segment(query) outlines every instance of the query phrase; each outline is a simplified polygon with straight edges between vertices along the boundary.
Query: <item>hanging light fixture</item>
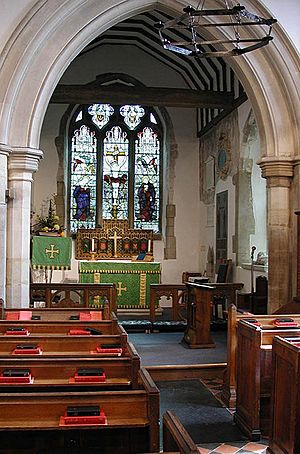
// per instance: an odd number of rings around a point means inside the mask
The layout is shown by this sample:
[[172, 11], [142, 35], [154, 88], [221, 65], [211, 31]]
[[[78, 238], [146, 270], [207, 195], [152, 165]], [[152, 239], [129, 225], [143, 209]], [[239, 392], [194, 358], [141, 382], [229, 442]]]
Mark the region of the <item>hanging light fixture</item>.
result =
[[[169, 51], [185, 55], [199, 58], [232, 56], [236, 57], [255, 50], [267, 45], [273, 38], [271, 37], [272, 25], [278, 21], [273, 18], [263, 18], [246, 10], [246, 8], [238, 3], [234, 5], [226, 0], [224, 2], [224, 8], [218, 9], [204, 9], [205, 0], [203, 0], [200, 8], [200, 2], [195, 10], [191, 5], [183, 9], [183, 14], [177, 18], [164, 22], [159, 22], [154, 25], [158, 30], [163, 47]], [[223, 27], [230, 38], [206, 40], [201, 35], [201, 29], [219, 29]], [[263, 35], [259, 37], [253, 37], [249, 36], [250, 28], [259, 26], [259, 33]], [[201, 19], [208, 16], [222, 18], [217, 22], [206, 22]], [[219, 47], [223, 45], [227, 47], [223, 50], [218, 50], [213, 46]]]

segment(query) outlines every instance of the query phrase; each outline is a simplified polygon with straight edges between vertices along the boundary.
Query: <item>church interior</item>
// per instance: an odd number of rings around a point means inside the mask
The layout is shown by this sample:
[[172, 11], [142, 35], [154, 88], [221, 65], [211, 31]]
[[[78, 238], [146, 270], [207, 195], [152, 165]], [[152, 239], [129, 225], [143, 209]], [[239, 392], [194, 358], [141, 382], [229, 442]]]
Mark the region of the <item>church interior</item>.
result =
[[300, 454], [300, 209], [299, 202], [300, 180], [300, 38], [298, 22], [300, 7], [297, 1], [253, 0], [201, 0], [197, 1], [107, 0], [2, 0], [0, 39], [0, 340], [0, 454], [98, 453], [111, 454], [181, 453], [202, 454]]

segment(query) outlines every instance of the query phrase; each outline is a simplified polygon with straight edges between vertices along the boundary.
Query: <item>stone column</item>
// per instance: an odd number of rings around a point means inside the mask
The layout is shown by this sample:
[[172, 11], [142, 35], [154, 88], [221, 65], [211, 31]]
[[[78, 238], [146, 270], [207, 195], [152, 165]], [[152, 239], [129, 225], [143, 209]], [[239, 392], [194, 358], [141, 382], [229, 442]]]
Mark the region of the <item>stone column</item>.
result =
[[176, 209], [175, 205], [171, 204], [168, 204], [166, 208], [166, 238], [165, 245], [166, 243], [165, 252], [165, 259], [176, 259], [176, 246], [175, 227], [175, 223]]
[[7, 307], [29, 307], [29, 287], [30, 265], [30, 225], [31, 203], [32, 175], [38, 168], [38, 164], [43, 155], [40, 150], [28, 148], [14, 148], [9, 158], [8, 167], [8, 189], [15, 196], [8, 205], [7, 238], [7, 275], [6, 282], [7, 286], [6, 297]]
[[268, 312], [272, 313], [280, 307], [290, 301], [292, 294], [292, 282], [290, 264], [291, 218], [290, 193], [290, 187], [293, 175], [293, 164], [291, 160], [280, 160], [273, 158], [263, 158], [259, 164], [262, 170], [262, 176], [267, 179], [267, 211], [268, 253]]
[[6, 239], [7, 217], [7, 201], [9, 200], [7, 192], [7, 160], [10, 153], [10, 148], [3, 144], [0, 144], [0, 265], [1, 269], [0, 278], [0, 297], [6, 302]]

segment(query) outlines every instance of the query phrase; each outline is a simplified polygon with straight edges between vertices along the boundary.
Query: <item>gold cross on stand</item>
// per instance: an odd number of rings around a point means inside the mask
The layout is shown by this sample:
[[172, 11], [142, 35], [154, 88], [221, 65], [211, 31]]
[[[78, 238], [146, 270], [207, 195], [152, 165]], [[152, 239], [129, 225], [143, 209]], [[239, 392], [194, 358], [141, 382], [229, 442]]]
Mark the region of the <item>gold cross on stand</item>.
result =
[[51, 248], [52, 249], [47, 249], [46, 247], [45, 252], [47, 254], [49, 253], [50, 254], [49, 257], [50, 259], [54, 259], [55, 257], [55, 255], [53, 254], [58, 253], [58, 255], [60, 251], [58, 249], [54, 249], [55, 244], [50, 244]]
[[117, 241], [118, 239], [122, 239], [122, 236], [117, 236], [117, 233], [115, 229], [114, 231], [114, 235], [109, 237], [109, 239], [115, 240], [114, 241], [114, 257], [117, 257]]
[[118, 296], [122, 296], [122, 291], [127, 291], [127, 287], [122, 287], [122, 282], [118, 282], [117, 293], [118, 291]]

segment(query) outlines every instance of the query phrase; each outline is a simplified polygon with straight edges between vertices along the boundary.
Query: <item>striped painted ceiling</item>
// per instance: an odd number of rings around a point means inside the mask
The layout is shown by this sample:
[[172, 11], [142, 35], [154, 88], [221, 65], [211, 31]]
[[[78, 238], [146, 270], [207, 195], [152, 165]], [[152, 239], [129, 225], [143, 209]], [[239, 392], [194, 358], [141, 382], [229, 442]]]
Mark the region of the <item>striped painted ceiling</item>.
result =
[[[174, 18], [170, 15], [158, 10], [153, 10], [130, 18], [117, 24], [95, 39], [80, 53], [78, 57], [96, 49], [104, 44], [115, 45], [129, 45], [136, 46], [159, 61], [162, 64], [167, 66], [178, 74], [189, 88], [203, 90], [226, 91], [233, 92], [235, 99], [239, 98], [244, 92], [242, 87], [234, 72], [226, 61], [221, 58], [209, 58], [197, 59], [180, 54], [171, 52], [163, 48], [155, 24], [160, 21], [165, 22]], [[206, 109], [198, 109], [198, 119], [199, 131], [207, 128], [210, 122], [221, 114], [220, 109]], [[171, 40], [185, 39], [184, 31], [169, 32], [169, 36]]]

